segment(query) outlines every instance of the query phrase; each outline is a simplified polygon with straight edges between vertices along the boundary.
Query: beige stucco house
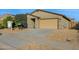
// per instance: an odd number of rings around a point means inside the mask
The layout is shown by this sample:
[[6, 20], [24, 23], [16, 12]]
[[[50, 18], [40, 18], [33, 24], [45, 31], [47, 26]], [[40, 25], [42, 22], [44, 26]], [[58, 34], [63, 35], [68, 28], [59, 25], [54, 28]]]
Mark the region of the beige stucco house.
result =
[[27, 22], [28, 28], [33, 28], [46, 29], [67, 29], [71, 28], [71, 20], [65, 16], [61, 14], [53, 13], [47, 11], [41, 10], [36, 10], [31, 14], [27, 14]]
[[[76, 25], [76, 23], [72, 21], [72, 20], [61, 14], [50, 12], [38, 9], [39, 10], [36, 10], [30, 14], [26, 14], [27, 19], [26, 17], [27, 28], [31, 28], [30, 29], [32, 28], [37, 29], [69, 29]], [[9, 14], [5, 14], [7, 15], [2, 15], [4, 16], [0, 17], [0, 23], [2, 23], [3, 19], [4, 19], [8, 16], [12, 16], [14, 19], [15, 17]]]

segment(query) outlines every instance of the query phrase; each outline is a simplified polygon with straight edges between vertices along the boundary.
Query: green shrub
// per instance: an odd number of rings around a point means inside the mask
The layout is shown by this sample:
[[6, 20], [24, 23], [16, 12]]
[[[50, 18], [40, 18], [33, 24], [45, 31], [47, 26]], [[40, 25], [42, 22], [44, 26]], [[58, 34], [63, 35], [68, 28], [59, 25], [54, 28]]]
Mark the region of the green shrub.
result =
[[3, 27], [1, 23], [0, 25], [0, 29], [3, 29], [4, 27], [4, 25]]
[[14, 19], [10, 16], [6, 17], [3, 21], [3, 27], [6, 28], [7, 28], [7, 23], [8, 21], [12, 21]]

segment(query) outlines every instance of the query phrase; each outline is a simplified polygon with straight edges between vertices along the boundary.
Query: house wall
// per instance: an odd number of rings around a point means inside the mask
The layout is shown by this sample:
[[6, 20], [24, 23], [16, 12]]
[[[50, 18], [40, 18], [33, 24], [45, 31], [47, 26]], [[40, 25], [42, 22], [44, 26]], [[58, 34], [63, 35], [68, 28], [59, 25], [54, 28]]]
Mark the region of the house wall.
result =
[[78, 23], [74, 21], [71, 21], [71, 28], [77, 27], [76, 26]]
[[59, 21], [59, 29], [69, 29], [70, 27], [70, 21], [66, 20], [65, 18], [61, 17]]
[[[38, 24], [39, 19], [38, 18], [31, 15], [27, 15], [27, 27], [30, 28], [34, 28], [35, 25], [35, 28], [39, 28], [38, 27], [39, 22]], [[35, 23], [30, 19], [34, 18], [35, 19]]]
[[52, 13], [49, 13], [41, 11], [37, 11], [31, 14], [39, 17], [42, 18], [60, 18], [60, 16]]

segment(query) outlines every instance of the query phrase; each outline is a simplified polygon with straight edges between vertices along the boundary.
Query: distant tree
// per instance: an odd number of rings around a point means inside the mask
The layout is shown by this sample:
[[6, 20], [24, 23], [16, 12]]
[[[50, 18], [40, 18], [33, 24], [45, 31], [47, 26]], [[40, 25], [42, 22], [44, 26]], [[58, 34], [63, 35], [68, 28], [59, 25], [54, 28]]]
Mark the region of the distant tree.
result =
[[3, 20], [3, 27], [7, 28], [7, 21], [12, 21], [13, 19], [13, 17], [9, 16], [4, 19]]
[[16, 18], [15, 22], [16, 26], [20, 23], [23, 24], [24, 27], [27, 27], [27, 19], [26, 14], [19, 14], [15, 15], [15, 20]]

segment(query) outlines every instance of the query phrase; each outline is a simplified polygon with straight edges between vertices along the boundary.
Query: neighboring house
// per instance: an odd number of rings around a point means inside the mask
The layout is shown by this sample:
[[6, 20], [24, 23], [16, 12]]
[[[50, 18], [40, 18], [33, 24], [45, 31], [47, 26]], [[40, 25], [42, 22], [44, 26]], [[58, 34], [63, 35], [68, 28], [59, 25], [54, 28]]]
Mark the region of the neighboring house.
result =
[[14, 16], [10, 14], [5, 14], [1, 16], [1, 20], [2, 20], [9, 16], [13, 17], [13, 20], [15, 16]]
[[71, 20], [69, 19], [65, 16], [61, 14], [54, 13], [42, 10], [38, 10], [34, 11], [32, 14], [28, 14], [27, 17], [27, 22], [28, 28], [33, 28], [46, 29], [67, 29], [71, 28]]

